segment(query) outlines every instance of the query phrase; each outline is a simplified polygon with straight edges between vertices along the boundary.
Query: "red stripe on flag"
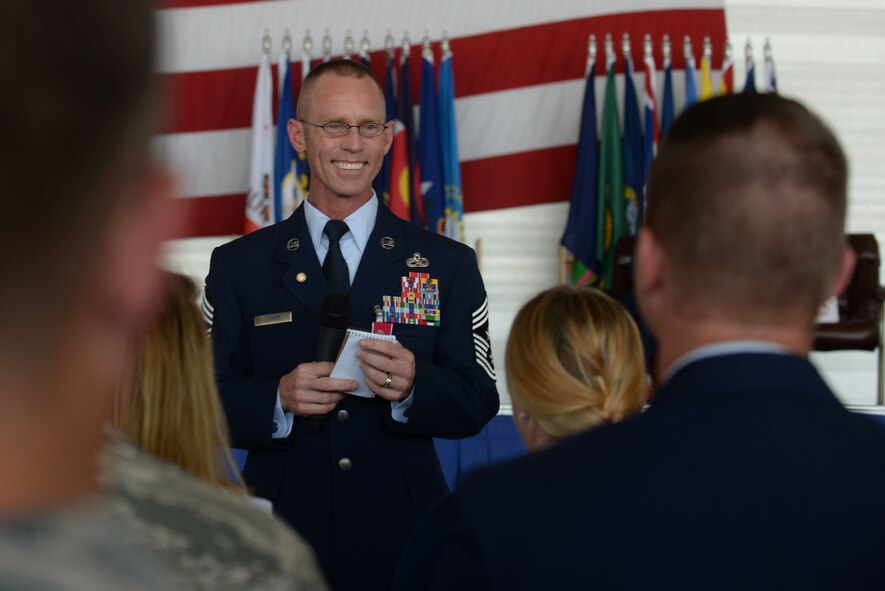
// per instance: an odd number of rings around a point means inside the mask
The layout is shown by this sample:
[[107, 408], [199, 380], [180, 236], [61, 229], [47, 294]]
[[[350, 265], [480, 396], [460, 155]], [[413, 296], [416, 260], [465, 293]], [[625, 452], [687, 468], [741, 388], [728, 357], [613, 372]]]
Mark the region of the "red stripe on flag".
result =
[[251, 2], [268, 1], [266, 0], [158, 0], [157, 7], [161, 9], [168, 9], [213, 6], [218, 5], [236, 4], [253, 3]]
[[[461, 169], [466, 212], [473, 212], [510, 207], [565, 201], [569, 200], [577, 153], [576, 146], [572, 145], [490, 158], [462, 162]], [[243, 229], [243, 214], [245, 206], [245, 191], [239, 194], [175, 199], [175, 215], [187, 220], [187, 224], [182, 224], [184, 232], [180, 237], [214, 236], [240, 234]]]
[[[251, 67], [201, 72], [197, 74], [169, 74], [161, 77], [166, 104], [167, 120], [164, 132], [194, 132], [251, 127], [252, 112], [257, 71], [257, 67]], [[271, 64], [274, 90], [278, 87], [278, 64]], [[277, 92], [273, 92], [273, 111], [275, 122], [279, 97]], [[300, 77], [292, 76], [293, 80], [297, 79], [300, 87]]]
[[577, 145], [571, 145], [462, 162], [461, 171], [465, 212], [472, 212], [511, 207], [565, 201], [569, 200], [577, 155]]
[[188, 222], [180, 225], [183, 232], [173, 238], [180, 238], [206, 236], [214, 236], [242, 234], [246, 195], [245, 191], [239, 194], [173, 199], [172, 214]]
[[[454, 39], [451, 43], [455, 58], [456, 94], [460, 97], [583, 78], [586, 59], [585, 49], [588, 33], [596, 33], [599, 52], [597, 71], [604, 71], [604, 35], [612, 32], [620, 56], [621, 37], [624, 32], [630, 33], [633, 55], [642, 56], [644, 35], [650, 32], [655, 42], [656, 63], [661, 64], [660, 40], [664, 33], [669, 34], [674, 47], [681, 48], [683, 35], [709, 35], [712, 42], [715, 68], [721, 64], [726, 33], [724, 11], [720, 9], [650, 11], [599, 16], [501, 31]], [[249, 127], [256, 66], [233, 69], [166, 74], [163, 79], [170, 105], [170, 114], [164, 132], [178, 133]], [[419, 45], [413, 45], [411, 62], [414, 97], [419, 95], [421, 59]], [[384, 51], [371, 53], [373, 69], [383, 79]], [[673, 51], [673, 64], [676, 69], [685, 67], [682, 51]], [[439, 43], [434, 43], [434, 50], [439, 56]], [[695, 47], [700, 51], [700, 39], [696, 39]], [[622, 60], [618, 59], [618, 68], [622, 68]], [[294, 66], [300, 69], [300, 61]]]

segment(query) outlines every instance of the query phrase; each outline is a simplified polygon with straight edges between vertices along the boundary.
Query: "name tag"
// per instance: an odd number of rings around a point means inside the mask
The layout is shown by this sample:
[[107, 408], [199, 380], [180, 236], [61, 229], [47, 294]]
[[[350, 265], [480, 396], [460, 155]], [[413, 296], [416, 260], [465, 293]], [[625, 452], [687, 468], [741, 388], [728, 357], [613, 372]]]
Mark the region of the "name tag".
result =
[[282, 312], [263, 315], [254, 316], [254, 326], [257, 327], [292, 322], [292, 314], [291, 310], [286, 312]]

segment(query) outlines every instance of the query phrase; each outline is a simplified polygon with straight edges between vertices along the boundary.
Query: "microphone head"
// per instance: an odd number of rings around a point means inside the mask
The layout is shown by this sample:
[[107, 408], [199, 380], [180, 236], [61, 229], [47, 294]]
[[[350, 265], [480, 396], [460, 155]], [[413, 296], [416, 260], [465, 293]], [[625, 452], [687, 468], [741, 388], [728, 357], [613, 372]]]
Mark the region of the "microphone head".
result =
[[322, 303], [320, 311], [320, 321], [323, 326], [327, 326], [331, 328], [343, 329], [347, 328], [349, 321], [350, 300], [348, 295], [336, 293], [329, 293], [325, 297]]

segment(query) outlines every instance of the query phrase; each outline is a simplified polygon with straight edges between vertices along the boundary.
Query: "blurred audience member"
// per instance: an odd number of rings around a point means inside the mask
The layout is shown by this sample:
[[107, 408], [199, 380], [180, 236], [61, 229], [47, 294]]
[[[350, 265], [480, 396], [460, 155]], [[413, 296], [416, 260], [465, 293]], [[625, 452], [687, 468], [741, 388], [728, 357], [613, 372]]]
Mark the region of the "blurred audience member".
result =
[[159, 243], [170, 229], [166, 209], [172, 185], [150, 160], [150, 136], [157, 123], [157, 91], [153, 74], [155, 47], [152, 4], [145, 0], [4, 0], [0, 5], [0, 75], [5, 85], [0, 97], [0, 217], [5, 225], [0, 237], [0, 434], [0, 589], [179, 589], [193, 586], [174, 582], [161, 557], [131, 548], [136, 532], [97, 500], [96, 463], [104, 443], [104, 426], [111, 416], [115, 390], [125, 367], [130, 342], [152, 316], [160, 283], [156, 261]]
[[[533, 452], [599, 425], [617, 422], [640, 411], [647, 398], [648, 392], [642, 343], [636, 325], [623, 306], [598, 289], [561, 285], [540, 293], [523, 306], [513, 322], [507, 344], [505, 361], [508, 385], [516, 427], [528, 450]], [[435, 506], [420, 524], [402, 555], [393, 587], [394, 591], [425, 589], [431, 586], [443, 545], [442, 532], [453, 517], [450, 496]]]
[[559, 286], [538, 294], [518, 311], [508, 339], [505, 359], [508, 385], [516, 426], [527, 447], [531, 452], [600, 424], [616, 422], [640, 410], [648, 395], [642, 346], [637, 327], [624, 308], [604, 293], [596, 289], [568, 286]]
[[163, 555], [177, 566], [180, 579], [206, 591], [250, 589], [275, 590], [322, 590], [327, 589], [310, 548], [285, 524], [276, 520], [267, 508], [261, 511], [247, 502], [246, 490], [227, 450], [227, 434], [214, 381], [211, 348], [204, 321], [196, 303], [197, 293], [194, 282], [180, 274], [167, 274], [168, 287], [157, 322], [139, 337], [128, 386], [120, 393], [115, 424], [126, 435], [112, 434], [107, 460], [105, 478], [117, 512], [138, 531], [137, 543], [154, 553]]
[[843, 237], [847, 198], [847, 162], [838, 141], [821, 120], [798, 103], [773, 94], [744, 93], [705, 100], [689, 108], [667, 133], [650, 171], [646, 220], [637, 237], [634, 286], [642, 314], [658, 339], [662, 382], [648, 410], [634, 418], [595, 429], [526, 458], [466, 477], [454, 495], [436, 589], [654, 589], [881, 589], [885, 578], [885, 430], [870, 417], [846, 411], [808, 360], [819, 303], [842, 290], [851, 276], [855, 257]]
[[137, 340], [133, 371], [118, 399], [114, 423], [121, 432], [129, 437], [144, 451], [173, 464], [211, 484], [244, 490], [237, 469], [228, 451], [229, 438], [214, 379], [211, 343], [207, 335], [207, 327], [196, 303], [198, 295], [194, 282], [184, 275], [169, 273], [167, 277], [168, 290], [162, 303], [159, 320]]

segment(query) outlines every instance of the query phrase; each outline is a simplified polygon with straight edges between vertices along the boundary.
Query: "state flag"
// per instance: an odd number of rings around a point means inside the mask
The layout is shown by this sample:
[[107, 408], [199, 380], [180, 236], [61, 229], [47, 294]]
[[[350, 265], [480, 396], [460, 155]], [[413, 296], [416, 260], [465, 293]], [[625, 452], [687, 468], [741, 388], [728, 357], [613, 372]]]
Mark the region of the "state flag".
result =
[[598, 264], [596, 259], [597, 237], [597, 173], [599, 144], [597, 134], [595, 88], [595, 62], [588, 62], [581, 117], [577, 159], [567, 223], [561, 242], [574, 258], [572, 270], [572, 282], [576, 285], [590, 285], [595, 281]]
[[269, 55], [265, 52], [261, 57], [257, 74], [253, 102], [250, 171], [243, 232], [248, 233], [274, 223], [275, 219], [274, 204], [274, 138], [272, 116], [273, 83]]

